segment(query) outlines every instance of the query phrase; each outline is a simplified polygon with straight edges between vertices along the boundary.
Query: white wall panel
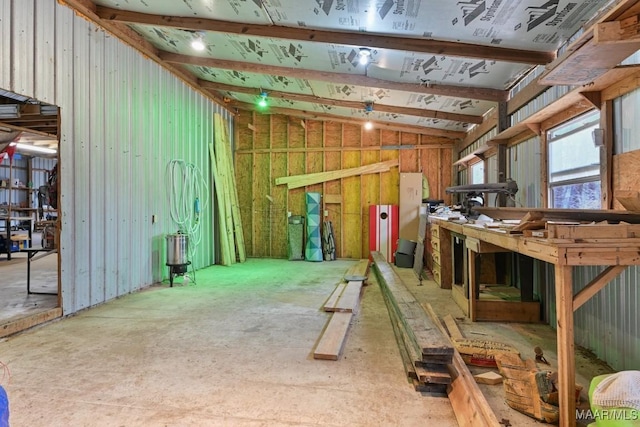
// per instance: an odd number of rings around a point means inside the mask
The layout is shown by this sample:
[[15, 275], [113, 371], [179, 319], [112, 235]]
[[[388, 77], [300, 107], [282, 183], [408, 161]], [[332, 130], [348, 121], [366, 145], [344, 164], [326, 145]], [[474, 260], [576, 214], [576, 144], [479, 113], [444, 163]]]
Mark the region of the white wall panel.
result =
[[[228, 112], [195, 92], [168, 72], [64, 7], [51, 0], [0, 1], [0, 88], [61, 106], [60, 170], [62, 231], [60, 245], [63, 311], [68, 314], [137, 290], [168, 277], [168, 271], [165, 265], [164, 236], [177, 230], [177, 225], [171, 221], [164, 181], [167, 162], [175, 158], [197, 165], [209, 182], [208, 142], [213, 140], [213, 114], [219, 111], [227, 121], [233, 136], [232, 120]], [[203, 240], [192, 260], [195, 269], [215, 263], [215, 236], [210, 205], [201, 215]], [[157, 214], [158, 222], [152, 225], [151, 216]]]

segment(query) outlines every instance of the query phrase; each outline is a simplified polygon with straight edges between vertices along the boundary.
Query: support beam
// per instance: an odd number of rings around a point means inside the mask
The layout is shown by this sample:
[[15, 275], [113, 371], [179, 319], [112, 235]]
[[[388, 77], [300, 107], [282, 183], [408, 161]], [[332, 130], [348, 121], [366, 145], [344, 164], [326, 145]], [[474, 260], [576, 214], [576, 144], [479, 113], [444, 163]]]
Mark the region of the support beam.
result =
[[585, 303], [614, 279], [623, 271], [626, 269], [626, 266], [617, 265], [615, 266], [609, 266], [573, 297], [573, 311], [575, 311]]
[[559, 423], [560, 427], [574, 427], [576, 422], [575, 379], [575, 355], [573, 306], [572, 283], [572, 266], [562, 265], [555, 265], [555, 272], [557, 335], [558, 377], [558, 388], [560, 418]]
[[601, 92], [597, 91], [587, 91], [583, 92], [580, 92], [580, 95], [589, 102], [597, 109], [600, 110], [602, 106], [602, 101]]
[[530, 51], [465, 43], [418, 38], [400, 37], [391, 37], [367, 33], [332, 31], [271, 25], [250, 24], [201, 18], [154, 15], [96, 6], [96, 13], [100, 18], [113, 22], [146, 24], [192, 30], [220, 32], [241, 35], [347, 45], [384, 49], [400, 50], [468, 58], [487, 59], [536, 65], [549, 63], [555, 59], [555, 54], [551, 52]]
[[159, 56], [162, 60], [168, 63], [195, 65], [199, 66], [260, 74], [269, 74], [274, 75], [352, 85], [363, 86], [428, 94], [458, 97], [466, 99], [470, 98], [497, 102], [508, 99], [508, 92], [503, 90], [484, 88], [477, 88], [435, 84], [424, 85], [412, 83], [398, 82], [374, 78], [359, 74], [339, 73], [315, 70], [284, 67], [238, 61], [224, 60], [207, 57], [201, 57], [179, 54], [160, 50]]
[[[449, 138], [453, 140], [465, 138], [466, 133], [462, 131], [455, 131], [430, 127], [400, 124], [395, 122], [384, 122], [372, 121], [374, 127], [379, 129], [412, 133], [434, 137], [442, 137]], [[315, 120], [364, 125], [368, 120], [352, 118], [333, 114], [320, 113], [290, 108], [274, 107], [269, 107], [267, 114], [281, 114], [293, 117]], [[249, 111], [253, 111], [264, 114], [265, 112], [259, 110], [254, 104], [240, 103], [234, 103], [237, 108]]]
[[[399, 107], [397, 106], [374, 103], [373, 107], [375, 111], [438, 119], [476, 124], [480, 124], [483, 120], [482, 116], [455, 113], [419, 108]], [[365, 110], [366, 102], [352, 101], [318, 97], [314, 95], [309, 95], [289, 92], [275, 91], [267, 91], [269, 98], [274, 98], [318, 104], [334, 106], [338, 106], [360, 110]], [[259, 96], [263, 89], [244, 86], [237, 86], [203, 80], [199, 80], [200, 85], [204, 88], [228, 92], [233, 92], [249, 94]]]
[[289, 189], [293, 189], [341, 178], [366, 174], [384, 172], [388, 171], [390, 168], [398, 166], [398, 158], [386, 161], [359, 167], [332, 171], [322, 172], [276, 178], [275, 183], [277, 185], [287, 184]]

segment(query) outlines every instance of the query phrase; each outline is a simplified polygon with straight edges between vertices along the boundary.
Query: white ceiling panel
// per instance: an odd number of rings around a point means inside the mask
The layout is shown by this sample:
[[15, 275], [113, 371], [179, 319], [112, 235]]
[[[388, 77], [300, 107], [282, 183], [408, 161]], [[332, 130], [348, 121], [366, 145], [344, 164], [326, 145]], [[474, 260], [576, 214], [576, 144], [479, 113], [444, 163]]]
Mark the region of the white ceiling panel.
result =
[[314, 95], [324, 98], [363, 102], [369, 102], [402, 107], [419, 108], [474, 115], [482, 115], [495, 106], [494, 102], [476, 100], [467, 98], [458, 98], [427, 94], [418, 94], [410, 92], [342, 84], [336, 84], [314, 81], [308, 81]]
[[260, 4], [261, 0], [94, 0], [95, 4], [107, 7], [150, 14], [217, 19], [250, 23], [269, 24], [270, 20]]
[[275, 25], [280, 25], [410, 36], [523, 49], [546, 51], [555, 50], [574, 33], [597, 9], [611, 2], [604, 0], [475, 0], [462, 1], [448, 0], [444, 1], [422, 0], [265, 0], [264, 4]]

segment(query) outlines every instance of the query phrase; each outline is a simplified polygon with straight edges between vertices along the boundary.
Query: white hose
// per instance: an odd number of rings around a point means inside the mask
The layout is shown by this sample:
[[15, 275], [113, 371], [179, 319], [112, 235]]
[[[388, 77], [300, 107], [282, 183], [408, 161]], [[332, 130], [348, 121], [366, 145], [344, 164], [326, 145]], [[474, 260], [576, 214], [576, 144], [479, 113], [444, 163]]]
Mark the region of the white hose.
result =
[[209, 195], [209, 188], [198, 167], [182, 160], [171, 160], [167, 165], [165, 177], [168, 195], [171, 219], [179, 226], [179, 231], [187, 235], [189, 240], [189, 246], [188, 255], [190, 259], [195, 255], [196, 249], [200, 243], [202, 235], [200, 224], [200, 217], [208, 207]]

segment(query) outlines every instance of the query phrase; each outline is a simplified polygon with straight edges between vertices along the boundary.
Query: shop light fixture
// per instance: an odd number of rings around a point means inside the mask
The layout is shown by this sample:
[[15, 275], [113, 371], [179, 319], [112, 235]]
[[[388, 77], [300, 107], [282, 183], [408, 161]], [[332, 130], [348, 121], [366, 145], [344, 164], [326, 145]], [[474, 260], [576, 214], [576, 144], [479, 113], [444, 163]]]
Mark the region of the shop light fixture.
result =
[[206, 46], [204, 39], [203, 34], [199, 32], [196, 32], [191, 42], [191, 46], [194, 50], [198, 51], [202, 51], [205, 50]]
[[359, 53], [359, 62], [361, 65], [365, 65], [369, 64], [371, 57], [371, 50], [368, 48], [360, 48]]
[[57, 153], [57, 150], [49, 148], [26, 144], [18, 143], [13, 143], [9, 145], [15, 146], [17, 150], [24, 151], [29, 151], [37, 153], [48, 154], [53, 154]]
[[268, 106], [268, 102], [267, 99], [268, 95], [266, 91], [261, 91], [259, 98], [257, 102], [258, 107], [262, 109], [266, 108]]

